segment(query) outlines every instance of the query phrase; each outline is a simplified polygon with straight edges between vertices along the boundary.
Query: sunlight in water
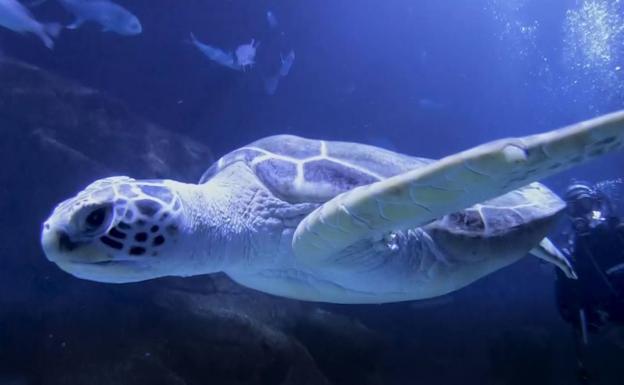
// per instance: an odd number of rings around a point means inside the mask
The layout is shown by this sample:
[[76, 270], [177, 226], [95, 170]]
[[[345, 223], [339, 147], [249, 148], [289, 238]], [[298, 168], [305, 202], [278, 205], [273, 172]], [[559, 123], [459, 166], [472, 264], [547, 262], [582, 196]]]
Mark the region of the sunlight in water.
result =
[[574, 10], [568, 10], [566, 14], [565, 31], [565, 52], [566, 58], [571, 65], [583, 68], [609, 68], [618, 57], [618, 52], [622, 47], [622, 40], [624, 29], [624, 20], [619, 13], [620, 7], [620, 1], [593, 0], [583, 2], [579, 8]]
[[[581, 101], [584, 94], [590, 96], [598, 92], [602, 94], [605, 101], [616, 98], [623, 93], [624, 87], [617, 80], [622, 76], [621, 72], [624, 43], [624, 19], [621, 14], [623, 9], [621, 0], [587, 0], [581, 2], [578, 7], [567, 11], [564, 27], [563, 63], [570, 75], [568, 90], [578, 93]], [[599, 110], [600, 106], [594, 107]]]
[[543, 31], [539, 21], [531, 16], [527, 9], [528, 0], [488, 0], [485, 7], [485, 11], [490, 13], [497, 31], [495, 36], [503, 43], [502, 62], [507, 64], [520, 65], [514, 70], [524, 70], [531, 79], [538, 79], [542, 87], [548, 89], [553, 88], [550, 83], [551, 75], [551, 61], [538, 45], [538, 38]]
[[536, 37], [538, 32], [539, 24], [538, 20], [526, 20], [523, 16], [527, 1], [525, 0], [514, 0], [510, 1], [500, 0], [489, 0], [486, 5], [486, 10], [490, 12], [495, 22], [499, 25], [500, 31], [498, 35], [498, 39], [508, 44], [508, 48], [517, 56], [524, 59], [535, 53], [536, 49]]

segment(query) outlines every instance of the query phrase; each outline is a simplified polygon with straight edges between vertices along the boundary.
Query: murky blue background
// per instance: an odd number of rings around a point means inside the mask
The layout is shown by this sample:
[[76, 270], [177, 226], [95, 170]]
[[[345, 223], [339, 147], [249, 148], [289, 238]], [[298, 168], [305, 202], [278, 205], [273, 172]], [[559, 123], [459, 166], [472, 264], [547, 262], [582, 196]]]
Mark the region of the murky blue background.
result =
[[[134, 111], [173, 130], [195, 135], [221, 154], [258, 137], [279, 132], [363, 141], [370, 137], [409, 153], [437, 156], [502, 135], [517, 135], [547, 129], [618, 108], [622, 102], [622, 73], [615, 68], [622, 65], [622, 10], [617, 1], [429, 0], [281, 2], [269, 1], [133, 1], [120, 2], [140, 17], [145, 31], [140, 37], [129, 38], [101, 32], [96, 25], [63, 33], [53, 53], [46, 52], [36, 41], [3, 35], [4, 50], [122, 99]], [[261, 42], [256, 69], [243, 74], [210, 64], [187, 42], [190, 31], [209, 44], [233, 48], [254, 38]], [[296, 52], [295, 66], [274, 97], [265, 96], [261, 79], [276, 69], [280, 55], [292, 49]], [[35, 10], [40, 19], [72, 21], [70, 17], [51, 0]], [[269, 28], [265, 14], [270, 9], [278, 19], [277, 29]]]

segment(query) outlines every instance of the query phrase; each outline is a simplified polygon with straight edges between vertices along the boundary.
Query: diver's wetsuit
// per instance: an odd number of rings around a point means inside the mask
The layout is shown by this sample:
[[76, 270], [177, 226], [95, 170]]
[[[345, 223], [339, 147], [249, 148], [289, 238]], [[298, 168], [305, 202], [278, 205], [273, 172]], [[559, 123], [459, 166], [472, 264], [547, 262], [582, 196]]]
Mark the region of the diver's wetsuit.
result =
[[561, 316], [580, 331], [581, 325], [580, 311], [583, 309], [588, 331], [596, 331], [608, 323], [619, 323], [624, 325], [624, 224], [618, 217], [607, 217], [586, 231], [575, 233], [572, 243], [573, 248], [571, 257], [579, 280], [571, 280], [564, 276], [561, 272], [557, 270], [556, 291], [557, 302]]
[[568, 252], [578, 277], [577, 281], [569, 279], [557, 269], [556, 290], [556, 298], [559, 311], [563, 319], [574, 326], [576, 333], [575, 341], [579, 383], [585, 385], [593, 384], [585, 365], [585, 355], [590, 333], [598, 333], [609, 326], [624, 327], [624, 222], [616, 215], [611, 197], [603, 191], [584, 183], [573, 183], [566, 192], [567, 211], [573, 232], [570, 238]]

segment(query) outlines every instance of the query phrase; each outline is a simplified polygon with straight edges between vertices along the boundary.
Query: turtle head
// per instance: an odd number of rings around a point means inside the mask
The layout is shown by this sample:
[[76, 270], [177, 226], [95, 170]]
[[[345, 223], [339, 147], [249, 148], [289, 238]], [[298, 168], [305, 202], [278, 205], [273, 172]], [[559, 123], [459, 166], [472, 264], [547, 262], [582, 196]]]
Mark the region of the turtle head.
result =
[[183, 222], [182, 203], [174, 188], [176, 182], [163, 180], [139, 181], [126, 177], [111, 177], [94, 182], [74, 197], [59, 204], [43, 226], [41, 238], [42, 247], [48, 259], [70, 274], [80, 278], [103, 282], [119, 283], [139, 281], [166, 275], [172, 270], [173, 259], [171, 249], [178, 239]]

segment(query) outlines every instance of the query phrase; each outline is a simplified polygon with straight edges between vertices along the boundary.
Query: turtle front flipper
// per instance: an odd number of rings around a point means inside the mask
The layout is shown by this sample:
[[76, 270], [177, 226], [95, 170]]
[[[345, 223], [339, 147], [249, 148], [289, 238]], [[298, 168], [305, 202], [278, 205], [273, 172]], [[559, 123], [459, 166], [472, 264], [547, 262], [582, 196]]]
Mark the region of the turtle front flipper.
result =
[[530, 251], [530, 254], [539, 258], [545, 261], [553, 264], [563, 272], [569, 279], [579, 279], [572, 265], [562, 252], [547, 238], [544, 238], [539, 245], [534, 248]]
[[308, 215], [298, 226], [293, 237], [292, 246], [298, 260], [309, 266], [321, 266], [325, 263], [330, 263], [332, 255], [367, 237], [378, 237], [390, 231], [421, 226], [448, 214], [501, 195], [520, 187], [562, 171], [622, 147], [624, 140], [624, 110], [556, 130], [531, 136], [494, 141], [447, 157], [423, 167], [377, 182], [351, 190], [332, 199]]

